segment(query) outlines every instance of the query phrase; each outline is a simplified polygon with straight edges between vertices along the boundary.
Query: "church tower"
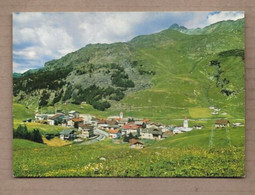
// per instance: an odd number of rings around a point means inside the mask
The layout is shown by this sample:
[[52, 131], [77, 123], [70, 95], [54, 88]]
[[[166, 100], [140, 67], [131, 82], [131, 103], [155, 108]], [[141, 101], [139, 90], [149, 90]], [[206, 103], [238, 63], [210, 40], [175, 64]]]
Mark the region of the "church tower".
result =
[[120, 112], [120, 115], [119, 115], [122, 120], [123, 118], [123, 112]]
[[186, 116], [183, 123], [183, 127], [185, 128], [188, 128], [188, 118]]

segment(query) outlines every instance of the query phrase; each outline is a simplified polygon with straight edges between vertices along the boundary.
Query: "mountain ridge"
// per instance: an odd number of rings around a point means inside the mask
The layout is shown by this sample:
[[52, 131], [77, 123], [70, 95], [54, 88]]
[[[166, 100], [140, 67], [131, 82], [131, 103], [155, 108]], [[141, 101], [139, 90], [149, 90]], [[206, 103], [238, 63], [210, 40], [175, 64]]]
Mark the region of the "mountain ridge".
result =
[[[35, 107], [39, 105], [40, 107], [58, 104], [62, 102], [79, 103], [86, 101], [93, 106], [102, 110], [114, 108], [121, 110], [126, 107], [151, 104], [151, 106], [162, 106], [162, 112], [167, 112], [163, 105], [184, 107], [191, 106], [206, 106], [217, 103], [222, 106], [242, 101], [244, 88], [243, 83], [243, 60], [242, 56], [244, 49], [244, 18], [236, 21], [225, 21], [214, 24], [199, 30], [193, 34], [184, 33], [173, 29], [167, 29], [160, 32], [148, 35], [141, 35], [134, 38], [127, 42], [121, 42], [109, 44], [90, 44], [74, 52], [68, 54], [57, 60], [53, 60], [45, 63], [45, 67], [34, 73], [26, 74], [22, 77], [14, 78], [14, 97], [15, 101]], [[243, 104], [237, 104], [233, 110], [233, 113], [243, 114]], [[229, 71], [231, 66], [235, 66], [234, 73], [241, 72], [241, 76], [235, 82], [234, 74]], [[49, 77], [50, 74], [54, 79], [48, 79], [49, 83], [43, 83], [40, 79]], [[86, 95], [88, 93], [94, 94], [96, 98]], [[217, 66], [212, 65], [212, 61], [217, 61]], [[236, 87], [240, 87], [241, 91], [237, 93]], [[25, 88], [32, 89], [28, 92]]]

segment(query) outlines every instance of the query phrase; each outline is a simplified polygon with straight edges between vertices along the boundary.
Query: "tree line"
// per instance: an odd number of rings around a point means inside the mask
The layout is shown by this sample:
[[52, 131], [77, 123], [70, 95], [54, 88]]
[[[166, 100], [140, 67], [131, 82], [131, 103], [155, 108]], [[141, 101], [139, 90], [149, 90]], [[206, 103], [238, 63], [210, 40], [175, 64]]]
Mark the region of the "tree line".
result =
[[19, 125], [17, 129], [13, 129], [13, 138], [16, 138], [25, 139], [39, 143], [43, 143], [42, 136], [39, 130], [34, 128], [32, 132], [29, 132], [26, 126], [27, 125]]

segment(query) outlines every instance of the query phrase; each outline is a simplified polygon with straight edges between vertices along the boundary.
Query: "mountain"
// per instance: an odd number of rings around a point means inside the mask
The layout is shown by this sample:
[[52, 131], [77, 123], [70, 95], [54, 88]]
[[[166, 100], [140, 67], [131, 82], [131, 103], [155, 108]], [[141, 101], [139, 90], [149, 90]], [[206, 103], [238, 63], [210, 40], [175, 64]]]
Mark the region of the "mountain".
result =
[[176, 24], [172, 24], [168, 29], [172, 30], [176, 30], [180, 32], [187, 33], [189, 29], [187, 29], [187, 28], [183, 26], [179, 26], [179, 25], [175, 23]]
[[238, 31], [243, 31], [244, 23], [244, 19], [239, 19], [235, 21], [231, 20], [223, 21], [221, 21], [205, 27], [204, 28], [188, 29], [187, 28], [183, 26], [179, 26], [178, 24], [174, 24], [169, 27], [169, 29], [176, 30], [180, 32], [185, 33], [191, 35], [198, 35], [214, 33], [227, 33], [231, 32], [235, 33]]
[[22, 75], [23, 74], [14, 72], [13, 74], [13, 78], [18, 78], [22, 76]]
[[206, 118], [211, 116], [207, 109], [211, 104], [223, 109], [228, 113], [228, 117], [244, 117], [244, 18], [236, 21], [222, 21], [200, 29], [189, 29], [175, 24], [158, 33], [138, 36], [129, 41], [110, 44], [90, 44], [74, 52], [68, 54], [59, 59], [46, 62], [44, 68], [18, 77], [13, 78], [14, 101], [32, 107], [41, 107], [57, 105], [61, 106], [64, 102], [78, 105], [83, 102], [91, 105], [97, 110], [105, 110], [109, 113], [118, 113], [123, 110], [129, 115], [153, 118], [158, 121], [164, 121], [174, 118], [181, 118], [187, 116], [194, 118], [200, 115]]

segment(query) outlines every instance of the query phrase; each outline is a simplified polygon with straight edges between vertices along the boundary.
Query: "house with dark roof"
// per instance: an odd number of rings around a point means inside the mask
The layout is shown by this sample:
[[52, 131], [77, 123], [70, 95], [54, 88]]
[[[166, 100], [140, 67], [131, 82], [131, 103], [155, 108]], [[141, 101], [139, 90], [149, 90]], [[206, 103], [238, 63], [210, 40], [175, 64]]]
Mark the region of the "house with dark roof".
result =
[[65, 116], [65, 115], [61, 113], [57, 113], [59, 114], [56, 114], [53, 116], [49, 118], [48, 117], [48, 121], [47, 119], [49, 125], [57, 125], [62, 123]]
[[68, 140], [75, 139], [76, 135], [75, 136], [75, 131], [70, 129], [66, 129], [60, 132], [60, 139], [64, 140]]
[[74, 128], [78, 128], [78, 125], [83, 123], [83, 119], [81, 118], [73, 118], [72, 120], [72, 124]]
[[222, 128], [229, 127], [230, 123], [230, 121], [228, 120], [216, 120], [215, 125], [216, 128]]
[[80, 131], [79, 137], [84, 138], [88, 138], [92, 137], [94, 133], [93, 128], [93, 126], [86, 124], [84, 124], [80, 123], [79, 125], [78, 123], [78, 127], [79, 133]]
[[204, 126], [202, 125], [197, 124], [193, 126], [194, 129], [198, 129], [199, 130], [203, 129]]
[[135, 148], [139, 149], [143, 148], [143, 143], [133, 138], [129, 140], [130, 144], [130, 148]]
[[107, 121], [103, 119], [99, 119], [97, 122], [98, 129], [99, 128], [107, 128], [108, 126]]

